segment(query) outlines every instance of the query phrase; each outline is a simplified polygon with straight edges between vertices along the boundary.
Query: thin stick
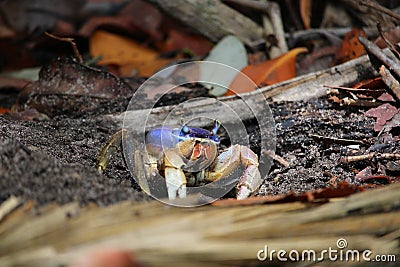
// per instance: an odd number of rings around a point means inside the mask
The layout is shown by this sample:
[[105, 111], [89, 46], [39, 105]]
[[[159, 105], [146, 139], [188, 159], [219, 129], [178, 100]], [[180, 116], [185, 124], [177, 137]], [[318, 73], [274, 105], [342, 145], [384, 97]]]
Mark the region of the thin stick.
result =
[[56, 36], [50, 33], [46, 32], [44, 33], [51, 38], [55, 39], [56, 40], [70, 43], [72, 47], [75, 57], [78, 59], [79, 63], [83, 63], [83, 59], [78, 50], [75, 41], [74, 43], [74, 38], [62, 37]]
[[345, 144], [364, 144], [364, 141], [360, 140], [356, 140], [340, 138], [325, 136], [318, 135], [314, 134], [310, 134], [309, 136], [319, 139], [327, 140], [338, 143]]
[[336, 89], [348, 91], [352, 92], [380, 92], [384, 93], [386, 91], [383, 89], [374, 89], [356, 88], [347, 87], [339, 86], [335, 86], [325, 85], [323, 86], [332, 89]]
[[269, 150], [267, 151], [267, 155], [271, 157], [276, 161], [283, 166], [287, 168], [288, 167], [290, 166], [290, 163], [280, 156], [274, 153], [273, 151]]
[[400, 84], [397, 80], [384, 65], [382, 65], [379, 70], [382, 80], [388, 87], [391, 90], [398, 100], [400, 100]]
[[394, 153], [386, 153], [380, 154], [373, 152], [371, 152], [371, 153], [363, 155], [350, 156], [342, 157], [340, 160], [340, 162], [344, 163], [348, 163], [357, 161], [370, 160], [375, 157], [377, 158], [384, 159], [400, 159], [400, 154]]
[[385, 35], [380, 22], [378, 22], [377, 25], [378, 30], [381, 37], [385, 43], [391, 50], [392, 52], [396, 53], [398, 59], [399, 57], [400, 59], [400, 54], [397, 50], [393, 43], [389, 41]]
[[381, 12], [385, 14], [398, 20], [400, 20], [400, 15], [396, 13], [391, 10], [384, 7], [375, 2], [368, 0], [360, 0], [359, 3], [361, 5], [363, 5], [369, 7], [373, 9]]

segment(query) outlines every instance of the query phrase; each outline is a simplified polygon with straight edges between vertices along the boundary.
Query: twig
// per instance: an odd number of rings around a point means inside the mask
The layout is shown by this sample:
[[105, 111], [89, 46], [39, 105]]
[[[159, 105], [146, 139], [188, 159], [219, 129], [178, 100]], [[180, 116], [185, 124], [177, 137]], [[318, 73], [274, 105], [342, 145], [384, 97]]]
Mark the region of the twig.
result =
[[382, 26], [380, 22], [378, 22], [377, 25], [378, 30], [381, 37], [385, 43], [391, 50], [392, 52], [396, 53], [397, 57], [396, 59], [400, 58], [400, 54], [399, 52], [394, 45], [394, 44], [387, 39], [382, 28]]
[[377, 158], [384, 159], [400, 159], [400, 154], [394, 153], [386, 153], [380, 154], [373, 152], [371, 152], [371, 153], [363, 155], [350, 156], [342, 157], [340, 160], [341, 163], [348, 163], [357, 161], [370, 160], [375, 157]]
[[[342, 37], [353, 29], [350, 27], [346, 27], [344, 28], [337, 28], [315, 29], [310, 29], [297, 31], [295, 32], [285, 33], [285, 37], [288, 39], [293, 39], [292, 43], [297, 41], [299, 39], [303, 40], [307, 40], [315, 38], [320, 35], [324, 36], [327, 39], [334, 45], [338, 45], [342, 43], [342, 39], [339, 37]], [[367, 27], [363, 29], [369, 38], [376, 38], [379, 34], [376, 28]]]
[[359, 3], [361, 5], [363, 5], [369, 7], [373, 9], [381, 12], [385, 14], [398, 20], [400, 20], [400, 15], [396, 13], [391, 10], [384, 7], [375, 2], [368, 0], [360, 0]]
[[393, 78], [393, 76], [388, 69], [386, 69], [384, 65], [382, 65], [379, 70], [382, 80], [388, 87], [391, 90], [398, 100], [400, 100], [400, 84], [394, 76]]
[[50, 33], [46, 32], [44, 33], [51, 38], [52, 38], [59, 41], [68, 42], [71, 44], [75, 57], [78, 59], [79, 63], [83, 63], [83, 59], [78, 50], [75, 41], [74, 43], [74, 38], [62, 37], [56, 36]]
[[289, 162], [285, 160], [285, 159], [280, 156], [276, 154], [272, 151], [268, 150], [266, 154], [271, 157], [276, 161], [286, 168], [290, 166]]
[[400, 66], [396, 64], [396, 62], [392, 59], [387, 56], [377, 45], [365, 38], [359, 35], [359, 39], [367, 51], [369, 55], [371, 55], [375, 57], [390, 70], [394, 72], [394, 75], [395, 73], [397, 77], [400, 77]]
[[314, 134], [310, 134], [309, 136], [319, 139], [327, 140], [338, 143], [345, 144], [364, 144], [364, 141], [360, 140], [356, 140], [340, 138], [325, 136], [318, 135]]
[[323, 86], [332, 89], [337, 89], [352, 92], [361, 93], [372, 93], [376, 92], [383, 93], [386, 91], [383, 89], [371, 89], [359, 88], [355, 88], [340, 86], [335, 86], [325, 85]]

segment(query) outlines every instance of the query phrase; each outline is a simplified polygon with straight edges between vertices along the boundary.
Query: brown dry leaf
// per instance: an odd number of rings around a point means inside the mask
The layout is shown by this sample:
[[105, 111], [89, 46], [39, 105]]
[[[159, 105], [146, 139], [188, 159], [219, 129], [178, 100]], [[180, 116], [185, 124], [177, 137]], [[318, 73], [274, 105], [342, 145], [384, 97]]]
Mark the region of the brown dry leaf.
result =
[[15, 109], [16, 112], [21, 112], [25, 110], [34, 109], [51, 117], [59, 114], [72, 115], [77, 115], [94, 110], [103, 104], [107, 103], [114, 98], [130, 95], [133, 91], [127, 84], [110, 73], [87, 67], [71, 59], [59, 59], [42, 68], [39, 74], [39, 80], [28, 84], [19, 95]]
[[[249, 65], [240, 71], [249, 77], [256, 85], [260, 87], [276, 83], [290, 79], [296, 77], [296, 56], [299, 54], [309, 52], [306, 48], [301, 47], [293, 49], [279, 57], [271, 60], [265, 61], [263, 63], [256, 65]], [[244, 79], [242, 74], [238, 74], [232, 82], [230, 86], [230, 90], [227, 91], [226, 96], [233, 95], [236, 93], [244, 93], [252, 91], [256, 88], [250, 85], [247, 79]]]
[[138, 76], [149, 77], [168, 63], [172, 61], [171, 59], [160, 58], [157, 52], [149, 48], [139, 44], [131, 39], [104, 31], [98, 30], [90, 38], [90, 53], [92, 57], [101, 56], [101, 60], [97, 63], [100, 65], [107, 65], [111, 64], [119, 66], [120, 74], [122, 76], [131, 76], [136, 71]]
[[26, 32], [30, 33], [37, 32], [43, 32], [53, 28], [59, 18], [66, 18], [75, 19], [76, 17], [77, 11], [81, 10], [85, 5], [87, 1], [81, 0], [63, 1], [65, 0], [43, 0], [39, 1], [25, 0], [21, 0], [17, 1], [2, 1], [0, 5], [0, 11], [5, 22], [14, 30], [18, 32]]
[[163, 17], [162, 13], [154, 6], [147, 2], [142, 0], [135, 0], [126, 5], [117, 15], [111, 16], [95, 16], [90, 18], [82, 27], [79, 32], [82, 36], [89, 37], [95, 31], [100, 28], [111, 28], [116, 31], [134, 34], [136, 36], [144, 37], [153, 40], [161, 40], [163, 37], [163, 32], [160, 31], [160, 26], [162, 25]]
[[300, 0], [299, 2], [299, 6], [301, 18], [305, 29], [310, 29], [311, 25], [311, 14], [312, 0]]
[[393, 97], [393, 96], [387, 93], [384, 93], [378, 97], [377, 100], [384, 102], [396, 102], [396, 101]]
[[366, 37], [366, 33], [362, 29], [354, 28], [344, 36], [344, 37], [341, 48], [338, 53], [336, 57], [336, 64], [340, 64], [359, 57], [365, 54], [366, 52], [363, 46], [358, 39], [359, 35]]
[[5, 108], [0, 107], [0, 114], [4, 114], [10, 112], [10, 110]]
[[388, 121], [394, 117], [398, 112], [397, 108], [387, 103], [374, 108], [373, 108], [369, 110], [364, 114], [369, 117], [373, 117], [377, 118], [374, 128], [375, 131], [381, 131], [384, 127], [387, 121]]
[[342, 102], [340, 98], [336, 96], [331, 96], [327, 99], [330, 101], [333, 101], [334, 103], [341, 104]]
[[338, 182], [336, 186], [319, 189], [298, 194], [291, 192], [284, 194], [277, 195], [273, 196], [260, 196], [250, 197], [246, 199], [241, 200], [233, 199], [224, 199], [216, 201], [211, 204], [214, 206], [219, 206], [223, 207], [234, 206], [255, 205], [260, 204], [283, 203], [288, 203], [298, 201], [307, 201], [311, 202], [320, 199], [325, 199], [334, 198], [345, 197], [364, 190], [364, 187], [356, 185], [349, 184], [348, 182], [342, 181]]
[[167, 52], [185, 49], [188, 50], [198, 56], [202, 56], [209, 52], [213, 46], [213, 44], [200, 35], [193, 34], [184, 32], [184, 31], [171, 28], [168, 32], [168, 36], [165, 41], [161, 41], [156, 44], [159, 50], [163, 52]]
[[[400, 27], [398, 26], [394, 28], [392, 28], [382, 33], [386, 39], [388, 41], [392, 44], [396, 44], [400, 42]], [[387, 47], [387, 45], [381, 35], [375, 41], [376, 44], [382, 49]]]
[[381, 78], [382, 77], [376, 77], [376, 78], [364, 80], [352, 86], [352, 88], [361, 89], [361, 88], [368, 89], [381, 89], [386, 87]]

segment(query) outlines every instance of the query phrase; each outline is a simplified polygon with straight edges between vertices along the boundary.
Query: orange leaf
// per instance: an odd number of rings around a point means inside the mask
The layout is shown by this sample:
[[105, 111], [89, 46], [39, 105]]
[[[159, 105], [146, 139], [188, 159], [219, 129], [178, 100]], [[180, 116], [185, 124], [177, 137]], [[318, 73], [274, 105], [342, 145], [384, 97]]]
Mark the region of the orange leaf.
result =
[[354, 28], [344, 36], [344, 37], [341, 48], [338, 53], [336, 57], [336, 64], [344, 63], [345, 62], [359, 57], [365, 54], [365, 50], [363, 46], [358, 39], [359, 35], [366, 37], [365, 33], [362, 29]]
[[10, 112], [10, 110], [5, 108], [0, 107], [0, 114], [4, 114]]
[[365, 80], [358, 83], [352, 86], [352, 88], [375, 89], [379, 89], [384, 88], [386, 87], [381, 78], [382, 77], [376, 77], [376, 78]]
[[101, 60], [97, 63], [100, 65], [107, 65], [112, 64], [120, 67], [121, 76], [131, 76], [133, 72], [137, 71], [137, 76], [150, 76], [168, 63], [172, 61], [171, 59], [167, 59], [159, 58], [159, 54], [155, 51], [138, 43], [131, 39], [104, 31], [98, 30], [90, 38], [90, 53], [92, 57], [101, 56]]
[[[255, 88], [254, 84], [250, 81], [253, 81], [259, 87], [276, 83], [290, 79], [296, 76], [296, 56], [301, 53], [305, 53], [309, 51], [305, 48], [301, 48], [303, 47], [293, 49], [277, 58], [270, 60], [264, 62], [257, 65], [249, 65], [242, 69], [241, 74], [237, 75], [230, 85], [230, 90], [227, 91], [226, 96], [249, 92], [254, 90]], [[249, 81], [243, 74], [247, 75], [251, 80]]]

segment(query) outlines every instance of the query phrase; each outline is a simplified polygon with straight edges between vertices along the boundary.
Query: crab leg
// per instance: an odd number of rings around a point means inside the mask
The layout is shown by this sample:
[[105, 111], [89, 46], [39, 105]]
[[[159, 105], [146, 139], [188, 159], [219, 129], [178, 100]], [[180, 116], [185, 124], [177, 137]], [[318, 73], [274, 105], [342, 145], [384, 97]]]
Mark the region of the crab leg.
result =
[[173, 149], [167, 149], [165, 152], [164, 162], [165, 168], [165, 175], [166, 183], [168, 194], [169, 199], [175, 199], [177, 196], [181, 198], [186, 198], [186, 183], [187, 183], [185, 174], [182, 170], [182, 168], [185, 164], [182, 159], [177, 152]]
[[258, 158], [256, 154], [249, 148], [245, 146], [238, 145], [234, 145], [219, 155], [213, 168], [213, 171], [206, 173], [205, 178], [208, 182], [216, 181], [220, 179], [228, 176], [241, 166], [245, 168], [245, 170], [240, 178], [238, 182], [237, 189], [237, 199], [242, 199], [246, 198], [251, 194], [257, 191], [262, 182], [261, 180], [261, 176], [258, 169]]

